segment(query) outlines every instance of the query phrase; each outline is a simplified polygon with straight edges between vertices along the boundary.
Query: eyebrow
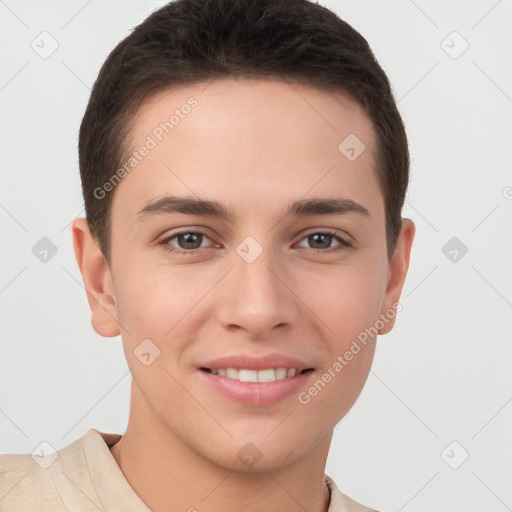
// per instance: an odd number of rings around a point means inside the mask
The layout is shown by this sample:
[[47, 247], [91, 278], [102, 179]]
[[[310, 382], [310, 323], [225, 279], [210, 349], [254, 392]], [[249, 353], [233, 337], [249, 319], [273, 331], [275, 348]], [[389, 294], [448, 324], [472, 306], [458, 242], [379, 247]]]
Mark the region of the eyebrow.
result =
[[[170, 214], [176, 213], [215, 217], [223, 220], [232, 221], [235, 217], [234, 211], [230, 210], [223, 204], [216, 201], [185, 197], [173, 196], [169, 195], [148, 203], [138, 212], [137, 216], [141, 220], [153, 215], [165, 213]], [[357, 213], [368, 218], [370, 217], [369, 211], [362, 205], [348, 198], [314, 198], [306, 200], [303, 199], [295, 201], [290, 204], [285, 216], [303, 217], [317, 215], [343, 215], [349, 213]]]

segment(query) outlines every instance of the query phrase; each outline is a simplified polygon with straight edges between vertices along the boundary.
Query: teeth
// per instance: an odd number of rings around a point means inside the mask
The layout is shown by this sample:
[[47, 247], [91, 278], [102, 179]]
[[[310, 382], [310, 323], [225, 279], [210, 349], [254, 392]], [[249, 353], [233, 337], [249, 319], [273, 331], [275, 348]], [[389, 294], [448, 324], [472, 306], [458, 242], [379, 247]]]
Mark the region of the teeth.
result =
[[[274, 369], [267, 369], [265, 370], [261, 370], [257, 372], [255, 372], [257, 375], [257, 381], [260, 382], [272, 382], [276, 380], [276, 373]], [[241, 376], [240, 375], [240, 380], [242, 380]]]
[[274, 381], [292, 377], [300, 373], [296, 368], [292, 368], [288, 369], [283, 367], [280, 367], [275, 369], [271, 368], [258, 371], [257, 370], [229, 368], [223, 369], [211, 369], [211, 374], [223, 376], [243, 382], [272, 382]]
[[281, 368], [277, 368], [275, 372], [276, 378], [277, 380], [281, 380], [287, 377], [287, 372], [286, 368], [280, 367]]
[[242, 382], [258, 382], [259, 378], [259, 372], [256, 370], [251, 370], [245, 369], [237, 370], [232, 368], [228, 370], [227, 377], [234, 379], [238, 378]]
[[239, 379], [239, 371], [233, 368], [227, 368], [226, 370], [226, 374], [225, 376], [232, 379]]

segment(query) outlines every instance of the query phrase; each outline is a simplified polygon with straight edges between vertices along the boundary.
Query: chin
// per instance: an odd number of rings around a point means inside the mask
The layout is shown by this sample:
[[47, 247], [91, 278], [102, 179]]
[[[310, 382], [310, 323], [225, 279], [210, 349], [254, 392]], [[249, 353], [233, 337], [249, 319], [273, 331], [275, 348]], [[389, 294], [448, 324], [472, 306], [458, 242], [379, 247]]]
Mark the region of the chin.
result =
[[286, 433], [279, 435], [275, 432], [266, 439], [267, 431], [262, 435], [261, 431], [256, 434], [242, 437], [235, 436], [228, 446], [224, 440], [224, 450], [212, 452], [207, 450], [211, 449], [211, 444], [203, 447], [201, 455], [224, 469], [240, 473], [248, 473], [252, 474], [279, 471], [300, 461], [314, 446], [313, 440], [297, 439], [292, 440]]
[[257, 459], [253, 463], [244, 461], [238, 454], [238, 450], [234, 452], [233, 457], [226, 459], [224, 453], [222, 458], [214, 461], [220, 466], [227, 470], [239, 473], [254, 474], [276, 472], [284, 469], [296, 463], [305, 455], [297, 450], [282, 452], [273, 451], [270, 454], [268, 449], [255, 454]]

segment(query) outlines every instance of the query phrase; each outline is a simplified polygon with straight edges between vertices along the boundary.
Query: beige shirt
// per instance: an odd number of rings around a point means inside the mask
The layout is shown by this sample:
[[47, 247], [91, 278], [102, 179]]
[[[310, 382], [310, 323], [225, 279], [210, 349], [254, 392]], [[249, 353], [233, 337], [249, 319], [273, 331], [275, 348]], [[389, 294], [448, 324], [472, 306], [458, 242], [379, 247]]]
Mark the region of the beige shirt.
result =
[[[118, 434], [104, 433], [91, 428], [85, 435], [52, 455], [44, 457], [28, 454], [0, 454], [0, 512], [125, 512], [151, 512], [132, 488], [126, 479], [109, 449], [122, 437]], [[325, 475], [325, 479], [331, 494], [331, 498], [328, 512], [372, 512], [372, 510], [357, 503], [339, 491], [331, 478]]]

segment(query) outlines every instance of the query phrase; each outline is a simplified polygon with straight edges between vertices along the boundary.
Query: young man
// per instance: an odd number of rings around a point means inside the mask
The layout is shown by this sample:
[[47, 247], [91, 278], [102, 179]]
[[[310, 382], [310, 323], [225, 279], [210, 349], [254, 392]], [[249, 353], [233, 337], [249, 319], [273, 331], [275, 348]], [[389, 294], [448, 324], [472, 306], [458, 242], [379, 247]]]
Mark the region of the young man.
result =
[[123, 436], [92, 430], [53, 456], [7, 455], [0, 456], [1, 510], [76, 511], [288, 511], [331, 512], [371, 510], [344, 495], [324, 472], [334, 428], [358, 398], [370, 370], [377, 336], [392, 330], [409, 262], [415, 224], [400, 216], [408, 181], [409, 160], [405, 132], [385, 75], [362, 36], [327, 9], [306, 0], [175, 0], [151, 15], [111, 52], [97, 79], [79, 132], [80, 167], [87, 218], [73, 222], [74, 249], [88, 295], [94, 329], [105, 338], [121, 334], [132, 377], [131, 406], [128, 428]]

